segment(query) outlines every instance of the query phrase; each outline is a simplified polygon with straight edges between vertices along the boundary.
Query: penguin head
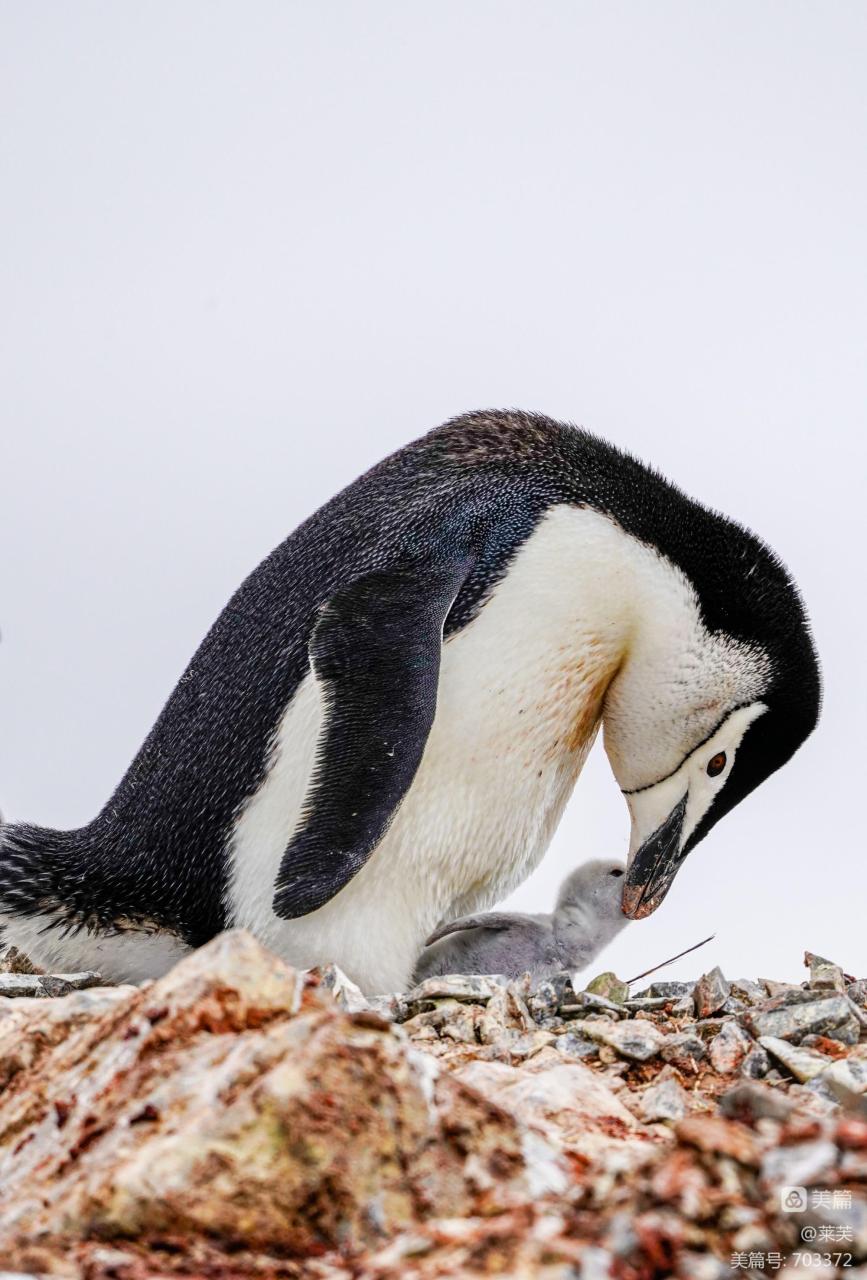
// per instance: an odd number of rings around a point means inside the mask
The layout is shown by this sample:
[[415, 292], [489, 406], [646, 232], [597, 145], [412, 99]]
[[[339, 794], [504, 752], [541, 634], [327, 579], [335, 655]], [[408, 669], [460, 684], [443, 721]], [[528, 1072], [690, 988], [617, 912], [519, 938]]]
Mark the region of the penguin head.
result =
[[785, 568], [757, 538], [727, 519], [704, 511], [705, 523], [680, 540], [677, 556], [652, 552], [666, 567], [642, 604], [642, 620], [606, 697], [604, 716], [606, 750], [631, 814], [631, 833], [627, 873], [623, 881], [623, 911], [632, 920], [648, 916], [661, 904], [685, 858], [727, 812], [790, 758], [816, 725], [820, 704], [819, 668], [802, 602]]
[[565, 878], [559, 891], [554, 915], [561, 921], [579, 925], [589, 935], [594, 937], [599, 933], [606, 935], [628, 923], [622, 911], [621, 897], [626, 867], [622, 861], [606, 860], [592, 860], [583, 864]]

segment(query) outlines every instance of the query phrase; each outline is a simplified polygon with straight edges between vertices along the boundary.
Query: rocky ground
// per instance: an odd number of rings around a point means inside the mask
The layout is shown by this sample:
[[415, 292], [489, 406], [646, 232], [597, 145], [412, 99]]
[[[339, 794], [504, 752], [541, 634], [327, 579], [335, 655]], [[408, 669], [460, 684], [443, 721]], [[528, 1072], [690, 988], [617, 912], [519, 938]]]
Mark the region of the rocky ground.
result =
[[743, 1271], [808, 1269], [812, 1276], [867, 1273], [867, 986], [809, 954], [804, 985], [727, 979], [716, 969], [694, 984], [659, 981], [635, 993], [609, 974], [576, 991], [567, 976], [532, 990], [528, 981], [454, 977], [429, 980], [405, 995], [368, 1000], [336, 969], [297, 974], [241, 932], [223, 935], [145, 987], [102, 987], [95, 975], [39, 975], [19, 956], [0, 975], [0, 1277], [46, 1275], [88, 1280], [166, 1280], [170, 1277], [405, 1280], [480, 1276], [711, 1280]]

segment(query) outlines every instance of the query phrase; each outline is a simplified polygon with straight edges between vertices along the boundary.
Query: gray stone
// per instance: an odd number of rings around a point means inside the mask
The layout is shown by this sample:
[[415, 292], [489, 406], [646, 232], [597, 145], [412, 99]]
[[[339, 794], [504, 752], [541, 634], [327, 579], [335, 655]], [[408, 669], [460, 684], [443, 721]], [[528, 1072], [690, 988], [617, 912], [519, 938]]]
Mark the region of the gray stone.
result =
[[754, 1043], [751, 1037], [734, 1021], [727, 1021], [709, 1043], [708, 1054], [714, 1070], [721, 1074], [731, 1074], [739, 1069]]
[[387, 994], [367, 997], [369, 1008], [389, 1020], [400, 1023], [406, 1020], [409, 1016], [409, 1008], [404, 999], [397, 993]]
[[825, 996], [815, 992], [797, 989], [766, 1003], [765, 1007], [750, 1010], [742, 1015], [742, 1021], [756, 1037], [770, 1036], [797, 1042], [805, 1035], [812, 1033], [823, 1034], [846, 1043], [857, 1043], [859, 1025], [853, 1014], [847, 997], [842, 995]]
[[652, 1023], [645, 1021], [628, 1020], [623, 1022], [593, 1022], [585, 1021], [582, 1029], [588, 1037], [612, 1048], [622, 1057], [637, 1061], [646, 1061], [658, 1054], [666, 1041], [666, 1036]]
[[514, 981], [497, 989], [487, 1002], [478, 1019], [479, 1036], [482, 1042], [488, 1045], [505, 1045], [519, 1034], [531, 1033], [537, 1030], [537, 1026], [530, 1014], [525, 1001], [526, 989], [522, 981]]
[[622, 1005], [629, 992], [628, 984], [621, 980], [612, 972], [608, 971], [599, 975], [586, 985], [584, 989], [587, 993], [604, 998], [618, 1005]]
[[661, 1009], [671, 1002], [664, 997], [636, 997], [627, 999], [623, 1001], [623, 1007], [628, 1011], [632, 1013], [640, 1011], [651, 1011]]
[[837, 1160], [837, 1149], [834, 1143], [826, 1139], [818, 1139], [789, 1146], [780, 1146], [768, 1150], [762, 1159], [761, 1178], [766, 1186], [773, 1187], [783, 1185], [808, 1186], [825, 1180], [834, 1168]]
[[440, 1034], [443, 1038], [452, 1040], [459, 1043], [474, 1044], [478, 1043], [477, 1026], [477, 1013], [481, 1006], [474, 1006], [458, 1001], [445, 1002], [450, 1006], [449, 1016], [442, 1025]]
[[578, 1060], [598, 1056], [598, 1045], [595, 1041], [580, 1033], [569, 1032], [558, 1037], [554, 1047], [566, 1057]]
[[696, 985], [693, 995], [696, 1012], [699, 1018], [706, 1018], [720, 1010], [731, 993], [731, 988], [718, 965], [700, 978]]
[[604, 1012], [613, 1014], [619, 1018], [625, 1017], [625, 1011], [622, 1005], [608, 999], [603, 996], [582, 991], [575, 994], [575, 1002], [561, 1006], [560, 1013], [565, 1016], [578, 1017], [585, 1017], [590, 1013]]
[[761, 1037], [760, 1044], [800, 1082], [804, 1083], [825, 1070], [834, 1061], [826, 1055], [802, 1046], [793, 1044], [783, 1039], [768, 1035]]
[[723, 1028], [726, 1025], [727, 1019], [721, 1018], [707, 1018], [694, 1021], [692, 1025], [693, 1032], [709, 1043]]
[[647, 1122], [683, 1119], [689, 1110], [687, 1094], [675, 1078], [669, 1077], [658, 1081], [643, 1093], [641, 1103], [642, 1118]]
[[706, 1057], [707, 1051], [703, 1040], [691, 1032], [681, 1032], [667, 1035], [661, 1050], [662, 1059], [679, 1070], [687, 1073], [696, 1074]]
[[759, 980], [767, 992], [768, 996], [774, 998], [795, 992], [803, 992], [805, 988], [801, 985], [787, 982], [781, 982], [764, 978]]
[[563, 1034], [567, 1028], [565, 1023], [559, 1015], [550, 1017], [534, 1017], [537, 1026], [543, 1029], [551, 1031], [556, 1034]]
[[740, 1069], [740, 1074], [747, 1079], [759, 1079], [766, 1076], [770, 1068], [770, 1059], [765, 1049], [755, 1043], [742, 1062]]
[[555, 1017], [562, 1005], [574, 1002], [575, 994], [569, 973], [563, 972], [539, 984], [529, 997], [527, 1003], [530, 1013], [537, 1022]]
[[560, 1004], [558, 994], [553, 984], [549, 982], [543, 982], [532, 992], [527, 1002], [528, 1008], [535, 1021], [539, 1023], [544, 1019], [556, 1017]]
[[661, 981], [652, 983], [645, 989], [636, 993], [637, 996], [662, 997], [669, 999], [691, 995], [696, 984], [693, 982]]
[[507, 985], [507, 979], [499, 975], [444, 975], [427, 978], [405, 995], [406, 1004], [412, 1007], [432, 1005], [437, 1000], [450, 998], [473, 1003], [485, 1003]]
[[83, 990], [101, 985], [102, 977], [94, 971], [68, 974], [47, 974], [43, 975], [19, 973], [0, 974], [0, 997], [13, 998], [51, 998], [66, 995], [74, 991]]
[[744, 1080], [736, 1085], [722, 1096], [719, 1102], [719, 1110], [725, 1116], [753, 1126], [760, 1119], [784, 1121], [790, 1116], [794, 1109], [794, 1103], [784, 1094], [768, 1085]]
[[830, 1061], [829, 1065], [810, 1079], [808, 1087], [811, 1091], [835, 1103], [846, 1101], [854, 1095], [860, 1095], [867, 1092], [867, 1063], [863, 1058], [851, 1057]]
[[766, 1001], [768, 993], [763, 985], [750, 979], [741, 979], [733, 980], [731, 984], [732, 995], [742, 1001], [748, 1006], [760, 1004]]
[[867, 1006], [867, 979], [863, 979], [847, 985], [847, 995], [857, 1004], [862, 1007]]
[[511, 1060], [524, 1060], [530, 1058], [543, 1049], [552, 1046], [556, 1047], [557, 1037], [551, 1033], [541, 1029], [537, 1029], [532, 1032], [517, 1036], [509, 1043], [508, 1048]]
[[351, 1013], [361, 1012], [370, 1009], [368, 1001], [360, 989], [337, 965], [332, 963], [320, 967], [319, 972], [321, 986], [330, 991], [337, 1005], [346, 1012]]
[[688, 993], [673, 1000], [670, 1010], [671, 1017], [679, 1019], [694, 1017], [694, 1002], [692, 994]]
[[847, 985], [841, 968], [832, 962], [820, 956], [806, 951], [804, 961], [810, 970], [809, 985], [812, 989], [845, 993]]

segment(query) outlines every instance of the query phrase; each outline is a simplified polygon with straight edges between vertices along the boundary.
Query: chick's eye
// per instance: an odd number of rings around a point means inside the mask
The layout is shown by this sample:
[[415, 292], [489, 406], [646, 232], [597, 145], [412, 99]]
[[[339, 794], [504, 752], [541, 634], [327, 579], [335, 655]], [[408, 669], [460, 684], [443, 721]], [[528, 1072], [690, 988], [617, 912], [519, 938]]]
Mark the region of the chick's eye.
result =
[[622, 869], [613, 869], [608, 873], [613, 877], [622, 877], [624, 873]]
[[709, 761], [706, 768], [707, 775], [711, 777], [716, 777], [721, 774], [725, 767], [727, 762], [727, 757], [725, 752], [717, 752]]

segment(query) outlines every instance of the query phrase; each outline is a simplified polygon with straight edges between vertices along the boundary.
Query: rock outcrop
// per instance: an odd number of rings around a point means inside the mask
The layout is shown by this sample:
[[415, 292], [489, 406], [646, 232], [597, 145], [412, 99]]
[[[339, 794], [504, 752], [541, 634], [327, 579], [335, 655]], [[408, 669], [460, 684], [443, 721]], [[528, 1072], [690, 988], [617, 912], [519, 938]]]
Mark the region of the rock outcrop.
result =
[[[613, 1275], [632, 1280], [668, 1275], [711, 1280], [746, 1265], [772, 1269], [796, 1250], [867, 1259], [867, 1063], [865, 989], [821, 957], [809, 956], [811, 979], [804, 985], [728, 981], [716, 970], [696, 984], [656, 983], [631, 1000], [616, 979], [576, 992], [566, 975], [531, 992], [528, 983], [474, 977], [430, 979], [410, 993], [368, 1000], [335, 968], [298, 975], [243, 932], [218, 937], [158, 981], [139, 988], [86, 986], [93, 978], [40, 975], [41, 995], [0, 998], [0, 1273], [67, 1276], [72, 1280], [154, 1280], [166, 1277], [305, 1277], [404, 1280], [493, 1274], [551, 1279]], [[805, 1204], [794, 1210], [782, 1200], [792, 1187], [806, 1189]]]

